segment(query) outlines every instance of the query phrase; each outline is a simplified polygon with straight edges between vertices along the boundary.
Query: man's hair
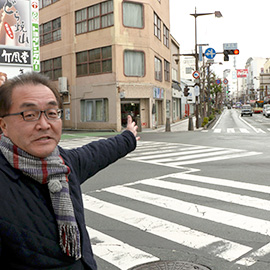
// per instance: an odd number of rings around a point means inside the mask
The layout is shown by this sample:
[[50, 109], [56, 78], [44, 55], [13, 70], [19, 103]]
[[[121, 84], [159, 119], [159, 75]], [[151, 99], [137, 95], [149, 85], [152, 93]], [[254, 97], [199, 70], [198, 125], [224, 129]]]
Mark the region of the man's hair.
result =
[[30, 85], [36, 85], [40, 84], [45, 86], [49, 88], [53, 93], [58, 103], [59, 108], [62, 108], [62, 100], [57, 88], [53, 82], [47, 77], [39, 73], [35, 72], [29, 72], [17, 76], [7, 80], [1, 87], [0, 85], [0, 117], [3, 115], [8, 114], [12, 104], [12, 95], [14, 88], [15, 88], [19, 86]]

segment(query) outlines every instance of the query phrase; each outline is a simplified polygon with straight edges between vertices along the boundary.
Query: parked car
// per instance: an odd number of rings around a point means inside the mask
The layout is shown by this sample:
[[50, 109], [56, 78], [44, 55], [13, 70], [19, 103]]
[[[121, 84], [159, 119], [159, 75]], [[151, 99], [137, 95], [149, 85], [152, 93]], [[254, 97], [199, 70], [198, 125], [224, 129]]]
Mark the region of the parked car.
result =
[[270, 104], [265, 104], [263, 107], [263, 115], [267, 117], [267, 119], [270, 115]]
[[243, 105], [241, 109], [241, 114], [242, 118], [244, 115], [248, 115], [252, 116], [253, 115], [253, 111], [251, 106], [249, 105]]

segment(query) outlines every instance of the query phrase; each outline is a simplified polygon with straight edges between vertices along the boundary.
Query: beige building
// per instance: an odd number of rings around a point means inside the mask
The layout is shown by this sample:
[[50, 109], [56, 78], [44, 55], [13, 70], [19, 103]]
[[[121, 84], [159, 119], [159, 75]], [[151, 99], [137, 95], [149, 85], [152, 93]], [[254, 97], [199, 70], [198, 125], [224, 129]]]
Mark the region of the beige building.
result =
[[154, 128], [165, 123], [168, 115], [172, 121], [171, 86], [171, 66], [169, 0], [106, 0], [40, 0], [40, 19], [41, 71], [49, 76], [57, 83], [64, 102], [64, 113], [63, 120], [64, 128], [81, 129], [111, 129], [119, 131], [126, 125], [126, 118], [129, 113], [136, 119], [140, 119], [142, 128]]

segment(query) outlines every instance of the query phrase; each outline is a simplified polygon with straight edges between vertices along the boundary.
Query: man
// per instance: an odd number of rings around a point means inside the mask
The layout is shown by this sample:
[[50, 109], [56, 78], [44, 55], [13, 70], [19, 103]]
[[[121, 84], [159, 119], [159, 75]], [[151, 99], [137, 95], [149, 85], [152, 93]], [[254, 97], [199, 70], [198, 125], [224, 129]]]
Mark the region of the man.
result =
[[0, 87], [7, 79], [7, 74], [2, 72], [0, 72]]
[[116, 136], [108, 139], [90, 143], [77, 149], [65, 150], [58, 146], [61, 135], [62, 124], [61, 115], [61, 98], [51, 82], [38, 73], [27, 73], [6, 81], [0, 88], [0, 126], [3, 132], [0, 138], [0, 260], [1, 268], [10, 270], [15, 269], [68, 269], [72, 270], [83, 269], [97, 269], [93, 256], [89, 238], [86, 230], [80, 185], [99, 171], [135, 149], [137, 139], [137, 127], [129, 115], [128, 119], [127, 130]]

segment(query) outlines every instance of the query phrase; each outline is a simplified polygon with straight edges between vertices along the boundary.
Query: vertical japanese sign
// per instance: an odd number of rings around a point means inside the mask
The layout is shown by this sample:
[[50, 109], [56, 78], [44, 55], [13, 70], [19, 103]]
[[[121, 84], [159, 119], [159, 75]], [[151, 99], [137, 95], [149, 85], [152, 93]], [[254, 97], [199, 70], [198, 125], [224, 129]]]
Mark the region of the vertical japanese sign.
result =
[[6, 73], [8, 78], [18, 75], [18, 74], [33, 70], [38, 72], [40, 68], [39, 47], [39, 19], [38, 0], [0, 0], [0, 72]]
[[31, 6], [32, 34], [32, 61], [33, 71], [39, 72], [40, 70], [40, 57], [39, 38], [39, 14], [38, 1], [36, 0], [31, 0]]

